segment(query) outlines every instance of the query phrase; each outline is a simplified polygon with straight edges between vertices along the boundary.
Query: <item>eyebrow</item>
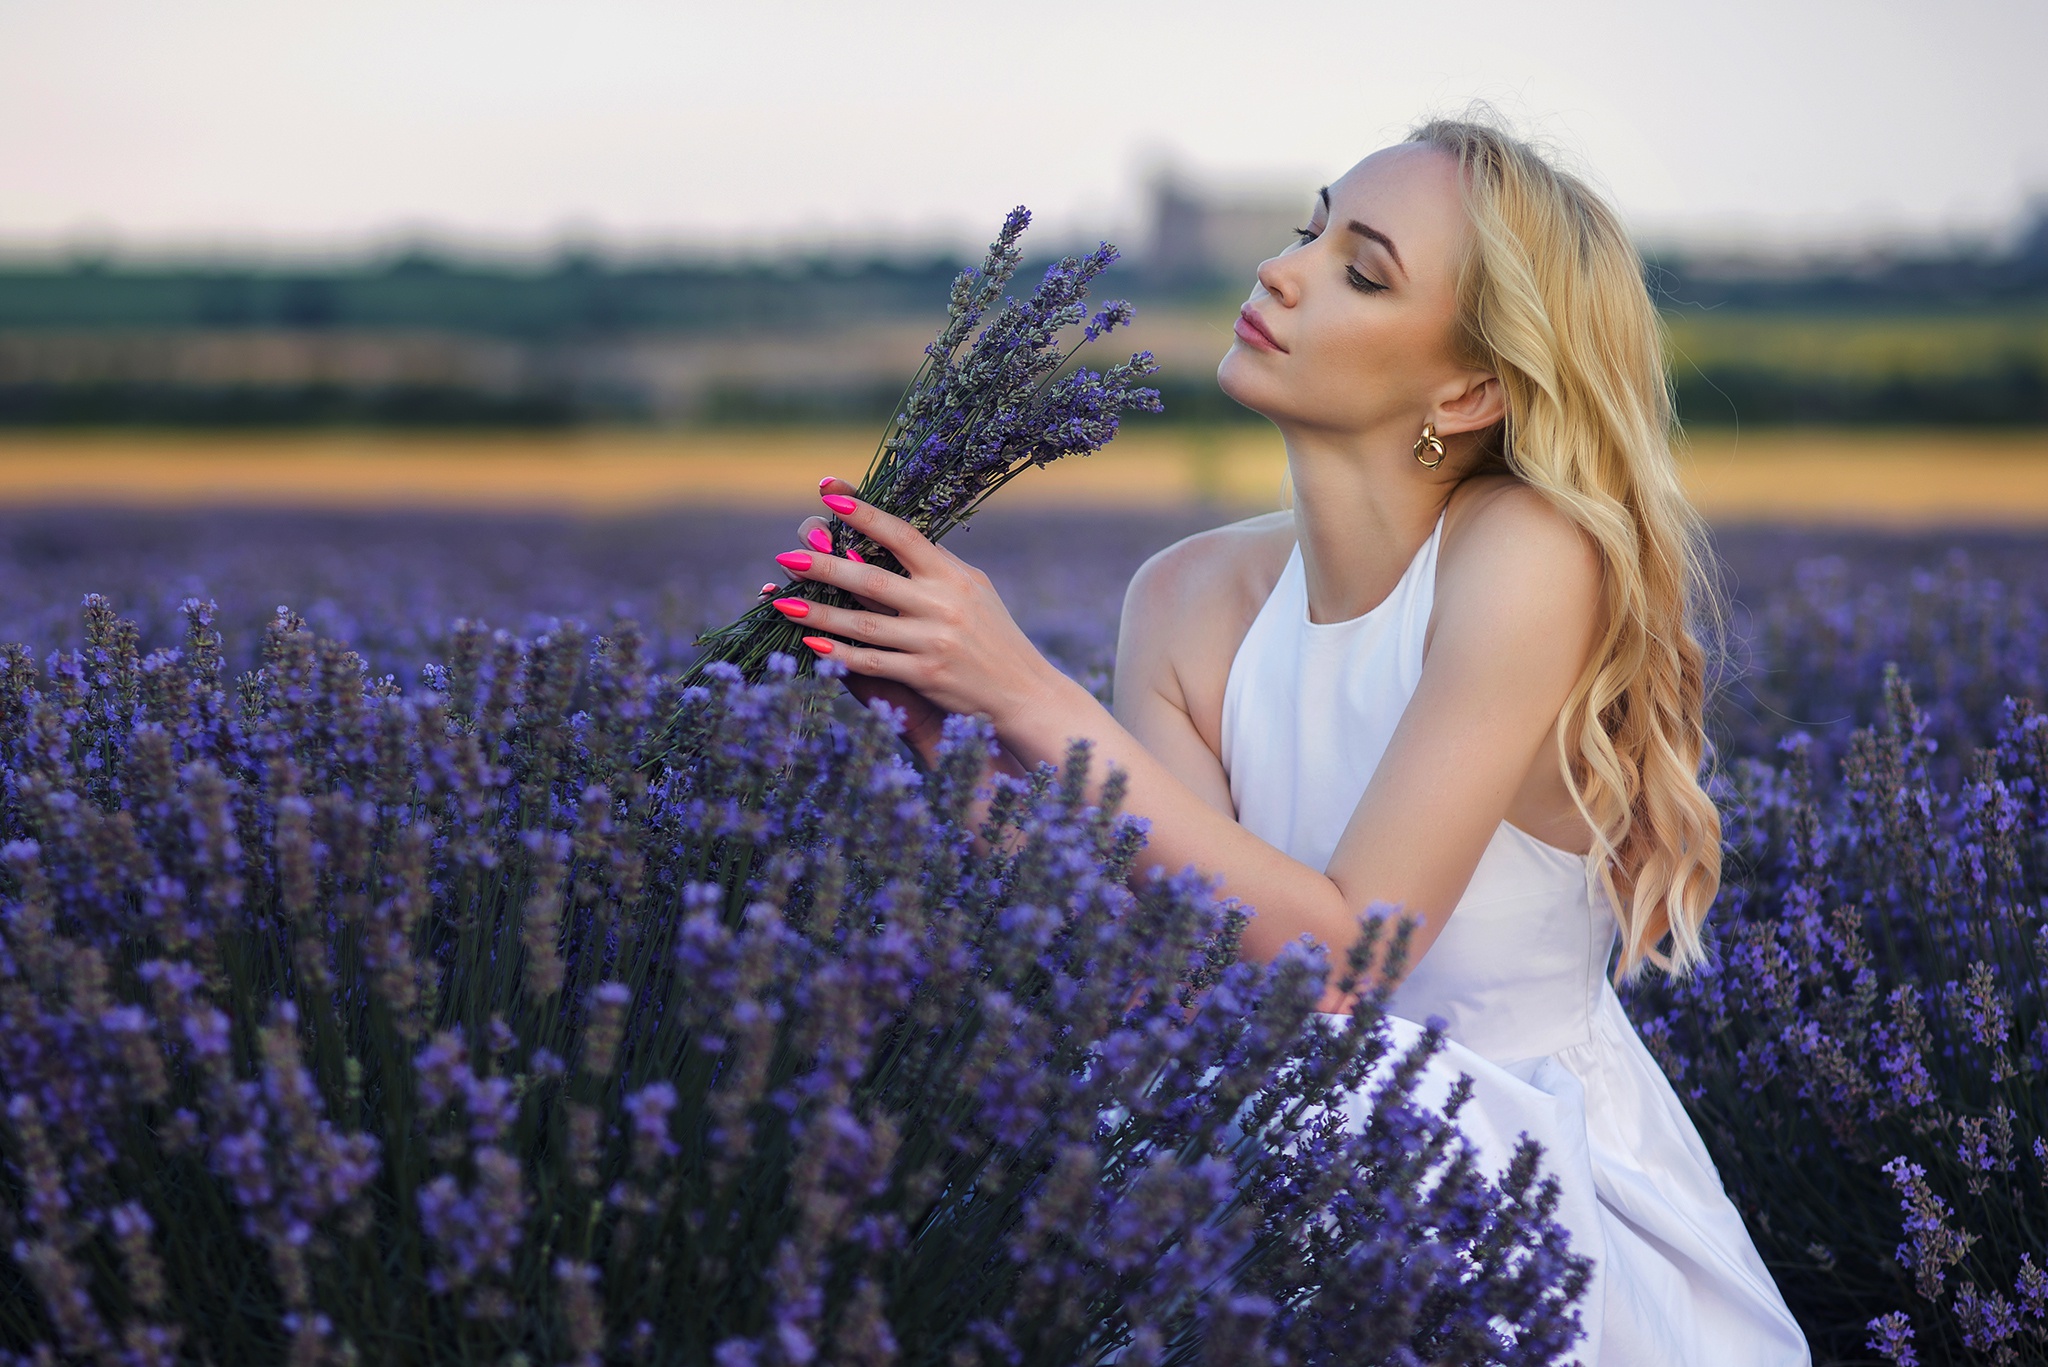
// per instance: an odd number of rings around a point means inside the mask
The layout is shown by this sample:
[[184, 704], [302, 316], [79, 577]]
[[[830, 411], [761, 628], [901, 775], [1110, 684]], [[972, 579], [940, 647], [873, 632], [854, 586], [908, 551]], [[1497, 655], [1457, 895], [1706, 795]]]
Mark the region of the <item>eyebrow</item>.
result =
[[[1406, 268], [1392, 239], [1379, 230], [1354, 218], [1347, 225], [1349, 231], [1381, 245], [1388, 253], [1398, 268], [1406, 275]], [[1330, 211], [1331, 205], [1328, 186], [1324, 186], [1318, 193], [1326, 213]]]

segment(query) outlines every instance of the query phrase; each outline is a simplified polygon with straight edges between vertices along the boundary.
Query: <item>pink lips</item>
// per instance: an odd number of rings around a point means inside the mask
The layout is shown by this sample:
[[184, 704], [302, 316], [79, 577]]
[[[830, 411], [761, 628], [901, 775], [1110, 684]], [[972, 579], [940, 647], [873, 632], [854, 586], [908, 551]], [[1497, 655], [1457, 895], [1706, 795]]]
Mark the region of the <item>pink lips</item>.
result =
[[1238, 338], [1256, 347], [1284, 354], [1287, 349], [1281, 346], [1251, 307], [1247, 305], [1241, 310], [1233, 330]]

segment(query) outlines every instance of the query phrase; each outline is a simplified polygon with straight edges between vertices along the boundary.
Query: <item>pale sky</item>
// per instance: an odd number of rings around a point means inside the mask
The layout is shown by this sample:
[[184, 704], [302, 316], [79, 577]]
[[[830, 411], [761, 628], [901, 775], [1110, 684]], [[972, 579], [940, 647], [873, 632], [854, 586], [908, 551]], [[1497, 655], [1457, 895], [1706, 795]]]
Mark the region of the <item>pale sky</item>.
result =
[[131, 250], [257, 247], [351, 249], [417, 236], [535, 249], [569, 239], [610, 245], [840, 243], [898, 235], [957, 244], [983, 240], [1011, 203], [1031, 204], [1046, 238], [1137, 230], [1142, 176], [1162, 157], [1215, 180], [1243, 178], [1311, 190], [1427, 112], [1453, 112], [1480, 96], [1593, 174], [1646, 236], [1814, 243], [1998, 232], [2048, 185], [2048, 4], [2040, 0], [1404, 0], [1014, 0], [665, 0], [0, 0], [0, 245], [89, 243]]

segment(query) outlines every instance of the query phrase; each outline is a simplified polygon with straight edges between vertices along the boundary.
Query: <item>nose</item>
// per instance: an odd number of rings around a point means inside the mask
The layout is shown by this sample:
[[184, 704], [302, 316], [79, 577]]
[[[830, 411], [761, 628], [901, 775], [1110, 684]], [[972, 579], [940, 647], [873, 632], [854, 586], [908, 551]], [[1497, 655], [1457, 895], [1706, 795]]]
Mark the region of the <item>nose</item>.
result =
[[1296, 298], [1296, 285], [1291, 267], [1292, 254], [1282, 253], [1269, 258], [1260, 263], [1255, 272], [1257, 282], [1265, 291], [1283, 306], [1292, 307]]

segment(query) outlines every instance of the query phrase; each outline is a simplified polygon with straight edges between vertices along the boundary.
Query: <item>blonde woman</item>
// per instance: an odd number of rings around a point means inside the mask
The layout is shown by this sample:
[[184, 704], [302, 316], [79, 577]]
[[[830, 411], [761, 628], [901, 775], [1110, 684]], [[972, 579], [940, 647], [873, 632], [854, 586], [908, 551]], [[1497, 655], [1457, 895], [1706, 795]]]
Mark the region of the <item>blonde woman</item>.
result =
[[1150, 819], [1150, 861], [1169, 870], [1196, 865], [1255, 910], [1242, 952], [1265, 959], [1303, 935], [1341, 951], [1369, 905], [1393, 902], [1421, 919], [1410, 967], [1392, 997], [1399, 1016], [1448, 1022], [1446, 1068], [1477, 1083], [1462, 1123], [1497, 1167], [1520, 1133], [1542, 1142], [1577, 1249], [1595, 1260], [1581, 1360], [1604, 1367], [1770, 1367], [1807, 1362], [1807, 1349], [1678, 1101], [1620, 1009], [1608, 972], [1683, 971], [1700, 955], [1699, 929], [1719, 883], [1719, 819], [1700, 785], [1704, 656], [1687, 618], [1704, 596], [1698, 525], [1676, 482], [1657, 324], [1636, 253], [1610, 207], [1527, 145], [1479, 123], [1431, 122], [1322, 190], [1297, 244], [1262, 264], [1218, 376], [1224, 390], [1284, 434], [1295, 496], [1293, 509], [1203, 533], [1159, 553], [1133, 578], [1124, 607], [1112, 714], [1034, 651], [982, 574], [827, 480], [825, 504], [898, 555], [906, 575], [799, 550], [784, 567], [860, 594], [874, 611], [810, 608], [811, 648], [846, 663], [859, 690], [909, 707], [913, 742], [929, 748], [946, 711], [986, 715], [1016, 760], [1058, 762], [1076, 735], [1129, 775], [1128, 810]]

